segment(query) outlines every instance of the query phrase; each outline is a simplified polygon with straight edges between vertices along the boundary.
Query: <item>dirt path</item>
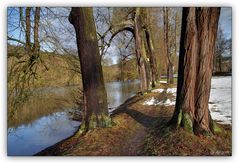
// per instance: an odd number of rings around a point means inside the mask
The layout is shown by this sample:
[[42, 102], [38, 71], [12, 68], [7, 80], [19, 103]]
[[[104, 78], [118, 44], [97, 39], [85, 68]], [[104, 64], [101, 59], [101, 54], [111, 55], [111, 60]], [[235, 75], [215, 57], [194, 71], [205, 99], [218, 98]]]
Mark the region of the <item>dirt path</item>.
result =
[[92, 130], [82, 137], [76, 135], [45, 150], [37, 154], [40, 155], [104, 155], [102, 156], [108, 155], [115, 156], [119, 155], [130, 156], [140, 155], [141, 152], [144, 145], [144, 140], [149, 128], [156, 121], [160, 120], [160, 113], [162, 108], [154, 106], [147, 106], [141, 105], [147, 97], [138, 96], [130, 99], [120, 107], [119, 112], [113, 115], [113, 121], [115, 124], [112, 128], [96, 129]]
[[196, 136], [193, 134], [187, 132], [180, 128], [173, 130], [164, 130], [167, 122], [169, 121], [172, 116], [174, 110], [174, 106], [156, 105], [143, 105], [143, 102], [150, 99], [155, 98], [159, 101], [164, 101], [172, 97], [172, 94], [158, 93], [150, 93], [146, 95], [134, 97], [128, 100], [113, 114], [112, 119], [115, 124], [112, 128], [98, 128], [91, 130], [84, 136], [75, 135], [46, 149], [36, 155], [85, 156], [133, 156], [146, 155], [153, 156], [151, 155], [163, 156], [188, 155], [192, 156], [211, 155], [231, 155], [231, 126], [220, 125], [224, 132], [219, 135], [214, 135], [207, 137]]

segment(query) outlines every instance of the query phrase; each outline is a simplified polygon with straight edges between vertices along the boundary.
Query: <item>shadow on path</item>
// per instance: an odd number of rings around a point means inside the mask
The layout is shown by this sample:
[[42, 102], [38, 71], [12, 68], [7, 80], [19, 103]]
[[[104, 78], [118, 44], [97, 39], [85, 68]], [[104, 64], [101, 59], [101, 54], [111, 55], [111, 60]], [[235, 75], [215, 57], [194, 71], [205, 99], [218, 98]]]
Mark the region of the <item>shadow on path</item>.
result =
[[139, 123], [145, 127], [150, 128], [148, 127], [153, 127], [155, 125], [159, 123], [165, 122], [168, 118], [169, 117], [156, 117], [150, 116], [136, 110], [132, 109], [130, 109], [126, 108], [125, 111], [126, 115], [127, 114]]
[[168, 117], [159, 116], [157, 117], [151, 116], [134, 109], [131, 109], [130, 106], [135, 103], [136, 103], [142, 99], [144, 97], [136, 95], [128, 99], [121, 105], [111, 113], [111, 117], [113, 117], [122, 113], [126, 113], [127, 114], [135, 120], [142, 125], [147, 128], [152, 127], [156, 124], [154, 123], [157, 122], [157, 124], [161, 124], [169, 119], [168, 118]]

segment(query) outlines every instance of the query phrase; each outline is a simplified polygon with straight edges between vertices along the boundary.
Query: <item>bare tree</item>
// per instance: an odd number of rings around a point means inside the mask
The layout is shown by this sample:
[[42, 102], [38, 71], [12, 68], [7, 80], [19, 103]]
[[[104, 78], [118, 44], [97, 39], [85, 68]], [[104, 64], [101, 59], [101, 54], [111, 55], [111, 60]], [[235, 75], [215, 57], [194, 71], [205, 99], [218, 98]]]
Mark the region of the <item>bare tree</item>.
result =
[[119, 33], [123, 31], [128, 31], [132, 33], [134, 37], [135, 41], [136, 58], [137, 62], [138, 70], [141, 83], [140, 85], [141, 91], [142, 93], [148, 90], [150, 86], [150, 82], [154, 88], [157, 75], [156, 56], [155, 58], [154, 48], [152, 40], [152, 35], [149, 27], [147, 17], [148, 19], [148, 13], [146, 9], [144, 8], [133, 8], [131, 9], [127, 9], [128, 13], [121, 17], [124, 17], [119, 20], [120, 21], [116, 21], [116, 23], [111, 25], [109, 29], [112, 33], [111, 39], [108, 41], [111, 42], [114, 37]]
[[169, 10], [166, 6], [163, 11], [164, 17], [164, 47], [167, 58], [167, 82], [171, 84], [173, 84], [173, 67], [172, 56], [171, 58], [172, 53], [170, 51], [169, 34], [168, 35], [169, 29], [168, 16], [168, 12]]
[[103, 127], [107, 126], [108, 118], [107, 96], [103, 79], [103, 75], [102, 68], [100, 60], [100, 55], [98, 47], [98, 43], [96, 33], [96, 29], [93, 16], [93, 12], [92, 8], [72, 8], [69, 18], [70, 23], [75, 27], [76, 36], [78, 51], [81, 67], [83, 85], [84, 101], [84, 108], [85, 112], [83, 126], [82, 124], [81, 130], [86, 133], [90, 128], [99, 127]]

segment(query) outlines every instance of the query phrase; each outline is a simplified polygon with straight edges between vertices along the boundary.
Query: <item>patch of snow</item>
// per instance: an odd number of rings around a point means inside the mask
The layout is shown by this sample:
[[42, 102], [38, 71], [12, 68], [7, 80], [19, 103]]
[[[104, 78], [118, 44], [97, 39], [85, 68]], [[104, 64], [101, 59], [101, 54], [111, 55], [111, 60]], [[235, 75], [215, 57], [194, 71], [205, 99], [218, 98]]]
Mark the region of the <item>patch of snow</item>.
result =
[[157, 93], [161, 93], [165, 90], [163, 89], [155, 89], [153, 90], [152, 91], [152, 92]]
[[147, 99], [144, 103], [143, 101], [143, 105], [156, 105], [160, 102], [158, 100], [153, 97], [149, 99]]
[[168, 88], [167, 91], [167, 93], [172, 93], [174, 97], [175, 95], [176, 97], [176, 94], [177, 88]]
[[169, 99], [167, 99], [163, 104], [163, 105], [168, 106], [170, 106], [175, 105], [175, 101], [174, 100], [172, 101]]
[[160, 81], [160, 83], [167, 83], [167, 81]]
[[219, 123], [226, 124], [231, 124], [232, 122], [232, 118], [231, 113], [232, 109], [231, 106], [232, 102], [231, 85], [231, 76], [228, 76], [224, 77], [213, 77], [211, 83], [211, 87], [209, 108], [212, 118], [213, 119]]
[[217, 105], [213, 104], [209, 104], [209, 107], [210, 113], [212, 117], [212, 119], [216, 121], [221, 124], [230, 124], [232, 123], [231, 114], [230, 112], [226, 113], [227, 112], [221, 112]]
[[161, 105], [170, 106], [175, 105], [175, 101], [173, 99], [172, 101], [169, 99], [168, 99], [165, 101], [160, 101], [156, 99], [153, 97], [149, 99], [148, 99], [141, 104], [146, 105]]

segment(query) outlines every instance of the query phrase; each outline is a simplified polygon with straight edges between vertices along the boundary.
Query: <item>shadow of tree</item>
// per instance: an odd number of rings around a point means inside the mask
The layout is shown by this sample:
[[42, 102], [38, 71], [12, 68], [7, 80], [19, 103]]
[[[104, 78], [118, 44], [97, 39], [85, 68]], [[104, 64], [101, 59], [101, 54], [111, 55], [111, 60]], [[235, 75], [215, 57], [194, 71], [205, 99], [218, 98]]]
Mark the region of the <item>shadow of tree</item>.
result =
[[133, 104], [138, 102], [138, 101], [142, 99], [142, 97], [138, 95], [136, 95], [128, 99], [122, 104], [115, 109], [110, 113], [110, 116], [113, 117], [121, 113], [125, 112], [125, 111], [127, 108], [128, 107]]
[[126, 108], [125, 111], [125, 113], [132, 117], [135, 120], [142, 125], [147, 128], [154, 127], [157, 125], [158, 126], [163, 126], [161, 125], [165, 126], [167, 123], [169, 119], [169, 117], [161, 116], [156, 117], [147, 115], [143, 113], [133, 109]]
[[137, 110], [133, 109], [130, 108], [131, 105], [138, 102], [139, 101], [144, 97], [142, 96], [137, 95], [128, 99], [121, 105], [111, 113], [111, 117], [113, 117], [119, 114], [124, 113], [128, 114], [131, 117], [135, 120], [142, 125], [147, 128], [158, 126], [165, 126], [169, 119], [169, 117], [165, 116], [162, 115], [157, 117], [151, 116], [148, 115], [141, 112]]

